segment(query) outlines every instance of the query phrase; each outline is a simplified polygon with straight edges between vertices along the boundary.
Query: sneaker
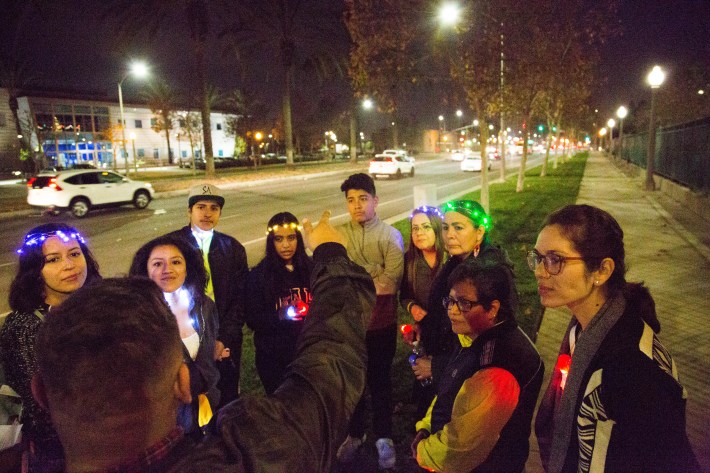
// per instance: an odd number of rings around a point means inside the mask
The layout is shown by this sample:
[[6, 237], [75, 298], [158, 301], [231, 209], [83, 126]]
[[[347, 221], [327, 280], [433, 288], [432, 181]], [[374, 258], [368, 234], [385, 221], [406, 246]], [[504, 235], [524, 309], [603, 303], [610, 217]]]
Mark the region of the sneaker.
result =
[[338, 449], [336, 456], [339, 462], [348, 463], [354, 459], [355, 455], [360, 448], [363, 444], [365, 440], [365, 435], [361, 438], [351, 437], [349, 434], [345, 440]]
[[396, 462], [396, 454], [392, 440], [388, 438], [381, 438], [376, 441], [376, 446], [378, 453], [379, 461], [379, 465], [380, 469], [389, 469], [394, 467]]

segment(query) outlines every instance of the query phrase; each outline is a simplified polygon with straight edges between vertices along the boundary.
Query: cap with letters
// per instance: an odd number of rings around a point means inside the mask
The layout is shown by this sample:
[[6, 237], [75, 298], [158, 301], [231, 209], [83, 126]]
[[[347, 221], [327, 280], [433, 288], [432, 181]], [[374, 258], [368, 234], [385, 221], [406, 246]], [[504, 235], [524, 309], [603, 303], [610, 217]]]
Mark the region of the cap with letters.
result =
[[225, 200], [220, 189], [212, 184], [201, 184], [192, 187], [189, 192], [188, 207], [190, 208], [199, 201], [204, 200], [211, 200], [216, 202], [221, 208], [224, 206]]

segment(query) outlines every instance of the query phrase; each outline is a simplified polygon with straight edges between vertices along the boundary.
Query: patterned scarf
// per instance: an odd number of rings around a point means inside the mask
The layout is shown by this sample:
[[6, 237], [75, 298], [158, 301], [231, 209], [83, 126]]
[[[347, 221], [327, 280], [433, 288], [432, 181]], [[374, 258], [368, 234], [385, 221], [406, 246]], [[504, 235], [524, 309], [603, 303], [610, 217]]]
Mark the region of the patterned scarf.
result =
[[[619, 294], [607, 300], [592, 319], [586, 329], [578, 336], [575, 347], [570, 368], [565, 387], [554, 415], [554, 427], [548, 468], [547, 472], [559, 472], [563, 469], [574, 427], [577, 422], [577, 404], [580, 394], [586, 388], [581, 383], [587, 379], [585, 375], [600, 346], [608, 333], [621, 317], [625, 309], [626, 303], [623, 295]], [[576, 325], [577, 321], [573, 319], [567, 332]]]

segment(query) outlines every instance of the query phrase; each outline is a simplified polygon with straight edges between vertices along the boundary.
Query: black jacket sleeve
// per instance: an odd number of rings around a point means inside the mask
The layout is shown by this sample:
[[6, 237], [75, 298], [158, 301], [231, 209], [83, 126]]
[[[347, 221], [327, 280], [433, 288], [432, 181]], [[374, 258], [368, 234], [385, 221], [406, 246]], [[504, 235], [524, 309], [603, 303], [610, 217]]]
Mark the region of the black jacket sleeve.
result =
[[218, 426], [225, 445], [242, 453], [248, 471], [258, 472], [273, 471], [290, 471], [329, 472], [339, 443], [344, 438], [350, 418], [365, 386], [366, 359], [365, 330], [375, 301], [375, 290], [371, 277], [360, 267], [349, 261], [344, 247], [333, 242], [319, 245], [314, 254], [315, 265], [311, 280], [313, 299], [299, 342], [296, 358], [288, 369], [286, 379], [273, 395], [268, 397], [244, 396], [221, 410]]

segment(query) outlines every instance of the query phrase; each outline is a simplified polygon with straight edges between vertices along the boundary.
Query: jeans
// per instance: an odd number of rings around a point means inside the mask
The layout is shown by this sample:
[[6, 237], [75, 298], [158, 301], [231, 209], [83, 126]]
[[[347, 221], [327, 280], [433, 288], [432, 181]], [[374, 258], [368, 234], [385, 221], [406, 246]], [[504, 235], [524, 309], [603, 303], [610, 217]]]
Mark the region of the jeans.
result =
[[[373, 430], [376, 438], [391, 438], [392, 432], [392, 391], [391, 368], [396, 349], [397, 324], [385, 328], [368, 331], [366, 335], [366, 344], [368, 360], [366, 379], [366, 392], [368, 391], [371, 399], [373, 422]], [[365, 434], [366, 412], [366, 393], [364, 393], [356, 407], [350, 423], [349, 436], [360, 438]]]

